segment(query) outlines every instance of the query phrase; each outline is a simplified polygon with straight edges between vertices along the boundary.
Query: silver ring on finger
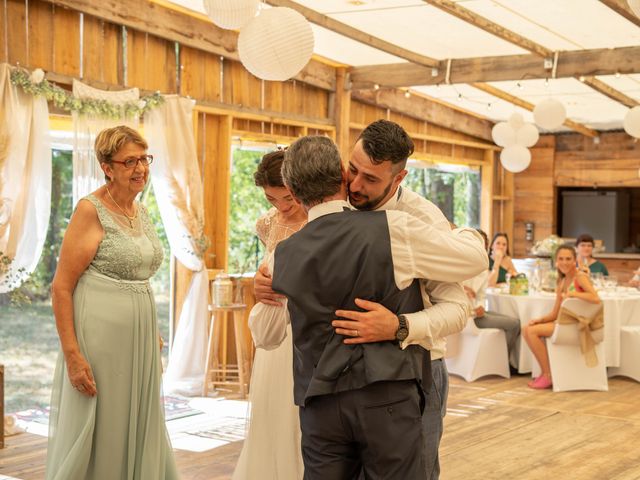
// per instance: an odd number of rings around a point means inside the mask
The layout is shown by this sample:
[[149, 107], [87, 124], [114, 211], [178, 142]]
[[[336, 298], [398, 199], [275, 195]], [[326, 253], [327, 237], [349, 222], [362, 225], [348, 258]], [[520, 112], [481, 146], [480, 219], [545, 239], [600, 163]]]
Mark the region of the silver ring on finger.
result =
[[355, 333], [355, 337], [359, 337], [360, 335], [359, 336], [359, 332], [356, 328]]

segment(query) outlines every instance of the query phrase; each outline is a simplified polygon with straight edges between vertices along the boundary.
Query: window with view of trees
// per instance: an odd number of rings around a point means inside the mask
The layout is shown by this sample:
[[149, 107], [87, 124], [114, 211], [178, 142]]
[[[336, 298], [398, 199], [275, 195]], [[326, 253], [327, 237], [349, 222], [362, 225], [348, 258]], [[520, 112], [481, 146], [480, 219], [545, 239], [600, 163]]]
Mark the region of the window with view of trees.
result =
[[459, 226], [467, 226], [479, 229], [480, 219], [480, 171], [468, 166], [446, 165], [423, 166], [420, 162], [410, 161], [407, 167], [408, 173], [403, 182], [405, 186], [436, 204], [443, 212], [447, 219]]
[[229, 235], [229, 246], [228, 269], [230, 273], [242, 274], [256, 271], [264, 254], [264, 249], [255, 232], [255, 225], [258, 218], [272, 207], [267, 201], [261, 188], [255, 185], [253, 175], [261, 160], [263, 155], [275, 149], [274, 145], [245, 145], [238, 143], [233, 146], [231, 172]]

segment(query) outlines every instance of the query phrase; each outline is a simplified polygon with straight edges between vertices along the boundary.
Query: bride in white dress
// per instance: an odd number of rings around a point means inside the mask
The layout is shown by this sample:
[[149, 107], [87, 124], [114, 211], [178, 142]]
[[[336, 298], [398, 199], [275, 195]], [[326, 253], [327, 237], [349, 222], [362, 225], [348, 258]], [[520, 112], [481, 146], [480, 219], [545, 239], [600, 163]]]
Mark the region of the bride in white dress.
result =
[[[304, 471], [301, 453], [298, 408], [293, 401], [293, 379], [291, 327], [287, 326], [287, 340], [282, 342], [275, 350], [256, 348], [249, 395], [251, 414], [246, 438], [232, 480], [297, 480], [303, 478]], [[278, 242], [287, 238], [306, 224], [307, 214], [284, 187], [279, 173], [285, 151], [279, 150], [264, 156], [254, 176], [256, 185], [263, 188], [266, 198], [274, 207], [257, 220], [256, 230], [267, 251], [265, 261], [272, 255]], [[267, 328], [271, 319], [263, 311], [264, 305], [259, 303], [251, 310], [250, 327]], [[271, 309], [269, 315], [283, 315], [287, 308], [284, 300], [281, 308]]]

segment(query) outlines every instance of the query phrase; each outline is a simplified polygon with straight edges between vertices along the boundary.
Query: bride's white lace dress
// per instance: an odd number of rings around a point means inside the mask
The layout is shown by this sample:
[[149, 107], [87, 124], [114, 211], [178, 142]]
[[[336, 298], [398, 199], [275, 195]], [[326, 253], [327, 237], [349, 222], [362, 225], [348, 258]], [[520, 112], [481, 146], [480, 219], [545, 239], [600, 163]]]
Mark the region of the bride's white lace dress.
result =
[[[303, 478], [304, 470], [300, 447], [300, 433], [298, 409], [293, 402], [292, 343], [291, 328], [288, 324], [287, 331], [273, 333], [281, 337], [286, 335], [286, 339], [275, 349], [267, 350], [256, 348], [249, 395], [250, 405], [250, 418], [246, 438], [232, 480], [295, 480]], [[272, 209], [257, 220], [256, 230], [260, 239], [266, 246], [268, 256], [272, 255], [278, 242], [288, 237], [304, 226], [304, 222], [292, 225], [282, 224], [277, 221], [277, 211]], [[251, 310], [250, 328], [268, 329], [273, 315], [283, 315], [286, 309], [286, 304], [277, 309], [265, 309], [263, 304], [258, 304]]]

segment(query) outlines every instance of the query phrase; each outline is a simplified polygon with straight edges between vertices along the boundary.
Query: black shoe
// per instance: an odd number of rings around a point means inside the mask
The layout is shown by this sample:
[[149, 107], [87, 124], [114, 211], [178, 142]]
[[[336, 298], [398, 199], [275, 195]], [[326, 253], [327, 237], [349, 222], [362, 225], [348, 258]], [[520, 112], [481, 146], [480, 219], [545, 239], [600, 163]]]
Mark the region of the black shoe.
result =
[[509, 369], [511, 377], [512, 376], [517, 375], [521, 375], [520, 374], [517, 368], [516, 368], [511, 365], [509, 365]]

